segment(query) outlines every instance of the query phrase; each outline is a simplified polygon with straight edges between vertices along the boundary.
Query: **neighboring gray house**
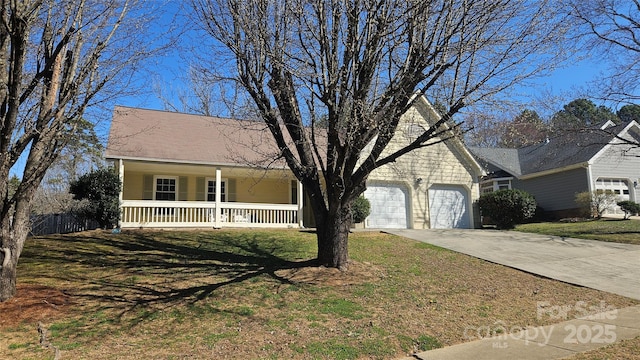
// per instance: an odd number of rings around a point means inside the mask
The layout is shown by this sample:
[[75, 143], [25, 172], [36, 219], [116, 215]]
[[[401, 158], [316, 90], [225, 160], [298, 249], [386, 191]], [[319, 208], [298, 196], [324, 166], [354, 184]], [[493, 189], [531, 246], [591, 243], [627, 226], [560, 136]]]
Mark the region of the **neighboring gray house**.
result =
[[[485, 168], [488, 174], [481, 182], [481, 193], [513, 188], [527, 191], [535, 197], [538, 204], [549, 216], [557, 218], [575, 216], [578, 211], [574, 196], [579, 192], [599, 190], [611, 190], [618, 194], [619, 200], [640, 201], [640, 126], [636, 121], [632, 121], [617, 125], [609, 121], [599, 127], [566, 133], [550, 139], [543, 143], [518, 149], [470, 147], [470, 150]], [[620, 209], [614, 208], [609, 213], [621, 213]]]

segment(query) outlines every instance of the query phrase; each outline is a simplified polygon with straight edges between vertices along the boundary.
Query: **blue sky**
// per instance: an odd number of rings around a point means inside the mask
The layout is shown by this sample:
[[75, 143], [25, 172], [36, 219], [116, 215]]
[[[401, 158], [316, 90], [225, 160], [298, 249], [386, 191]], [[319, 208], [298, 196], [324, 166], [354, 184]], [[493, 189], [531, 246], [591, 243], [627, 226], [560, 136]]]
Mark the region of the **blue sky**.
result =
[[[179, 49], [160, 58], [151, 60], [145, 65], [147, 68], [146, 75], [143, 80], [146, 91], [138, 95], [119, 99], [112, 105], [120, 105], [160, 110], [164, 110], [164, 105], [158, 97], [154, 88], [158, 86], [165, 88], [169, 94], [177, 89], [187, 87], [182, 79], [186, 78], [187, 72], [189, 66], [188, 62], [178, 55]], [[588, 58], [579, 62], [573, 62], [568, 66], [554, 71], [552, 75], [534, 80], [534, 86], [528, 86], [523, 92], [530, 93], [533, 97], [542, 94], [550, 94], [564, 100], [559, 104], [554, 104], [559, 111], [559, 106], [578, 97], [579, 90], [586, 88], [589, 82], [594, 80], [600, 72], [606, 70], [606, 64], [602, 62], [603, 57], [591, 59]], [[157, 25], [159, 29], [164, 28], [163, 22], [170, 22], [179, 3], [173, 2], [168, 11]], [[106, 144], [109, 126], [109, 122], [102, 122], [97, 129], [98, 134]], [[20, 175], [20, 168], [24, 166], [21, 161], [12, 172]]]

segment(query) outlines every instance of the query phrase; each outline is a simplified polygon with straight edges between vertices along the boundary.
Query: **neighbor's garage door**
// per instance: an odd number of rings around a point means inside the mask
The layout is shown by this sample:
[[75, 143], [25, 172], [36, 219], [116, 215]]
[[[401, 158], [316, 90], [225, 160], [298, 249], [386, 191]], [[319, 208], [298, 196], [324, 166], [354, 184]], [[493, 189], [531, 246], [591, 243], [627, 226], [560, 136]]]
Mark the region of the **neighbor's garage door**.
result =
[[447, 185], [434, 185], [429, 190], [430, 227], [435, 229], [458, 228], [471, 228], [469, 212], [468, 192], [463, 186]]
[[396, 228], [398, 229], [407, 228], [408, 191], [403, 186], [395, 185], [381, 185], [369, 186], [363, 195], [369, 200], [371, 206], [370, 213], [367, 219], [367, 226], [370, 228]]

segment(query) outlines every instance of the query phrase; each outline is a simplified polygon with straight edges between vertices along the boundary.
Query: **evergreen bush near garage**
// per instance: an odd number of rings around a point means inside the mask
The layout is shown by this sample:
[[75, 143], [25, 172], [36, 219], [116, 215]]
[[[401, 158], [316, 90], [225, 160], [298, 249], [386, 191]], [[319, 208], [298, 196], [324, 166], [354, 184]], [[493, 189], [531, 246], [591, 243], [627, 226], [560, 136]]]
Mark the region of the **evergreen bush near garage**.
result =
[[623, 210], [625, 214], [624, 218], [627, 219], [631, 216], [640, 213], [640, 204], [639, 204], [635, 202], [626, 200], [627, 201], [623, 201], [617, 202], [617, 205]]
[[364, 221], [368, 217], [370, 213], [370, 202], [364, 196], [360, 196], [354, 201], [351, 208], [352, 212], [353, 222], [356, 223], [360, 223]]
[[510, 190], [501, 190], [494, 192], [483, 194], [479, 200], [479, 204], [482, 214], [490, 218], [494, 222], [498, 229], [510, 229], [514, 228], [516, 224], [522, 223], [526, 220], [531, 218], [535, 215], [536, 207], [536, 202], [533, 196], [526, 192], [515, 189]]

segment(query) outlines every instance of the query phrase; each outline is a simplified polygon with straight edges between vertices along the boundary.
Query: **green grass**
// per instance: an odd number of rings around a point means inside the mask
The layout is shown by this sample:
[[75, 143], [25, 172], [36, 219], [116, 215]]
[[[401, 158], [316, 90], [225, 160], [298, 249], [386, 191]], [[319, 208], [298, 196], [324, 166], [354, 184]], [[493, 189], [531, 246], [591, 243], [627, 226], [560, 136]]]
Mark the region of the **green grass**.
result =
[[9, 351], [10, 350], [14, 350], [23, 348], [27, 348], [31, 346], [31, 344], [27, 343], [18, 344], [12, 343], [8, 346]]
[[[339, 359], [388, 359], [465, 341], [465, 329], [491, 325], [499, 321], [511, 324], [541, 325], [550, 319], [537, 319], [537, 303], [570, 304], [578, 300], [621, 307], [634, 303], [627, 299], [534, 276], [429, 245], [381, 233], [355, 233], [350, 235], [349, 250], [352, 268], [364, 272], [343, 274], [359, 279], [354, 283], [297, 283], [284, 276], [289, 272], [304, 271], [316, 253], [316, 234], [292, 230], [219, 230], [215, 231], [125, 231], [119, 234], [97, 231], [77, 234], [29, 238], [18, 268], [19, 284], [43, 284], [70, 294], [72, 302], [57, 315], [40, 319], [48, 329], [48, 341], [65, 351], [65, 358], [92, 359], [137, 359], [141, 353], [147, 358]], [[38, 336], [31, 320], [0, 329], [0, 352], [16, 359], [42, 358], [44, 350], [37, 346]]]
[[352, 301], [346, 299], [332, 298], [324, 298], [317, 301], [312, 301], [311, 305], [322, 313], [349, 319], [361, 319], [364, 315], [362, 314], [363, 308], [358, 304]]
[[420, 335], [416, 341], [415, 340], [417, 348], [421, 351], [425, 351], [442, 347], [442, 346], [438, 340], [434, 337], [427, 335]]
[[516, 226], [517, 231], [536, 233], [566, 237], [598, 240], [603, 241], [634, 244], [640, 244], [640, 221], [636, 220], [603, 219], [571, 223], [549, 222], [525, 224]]

